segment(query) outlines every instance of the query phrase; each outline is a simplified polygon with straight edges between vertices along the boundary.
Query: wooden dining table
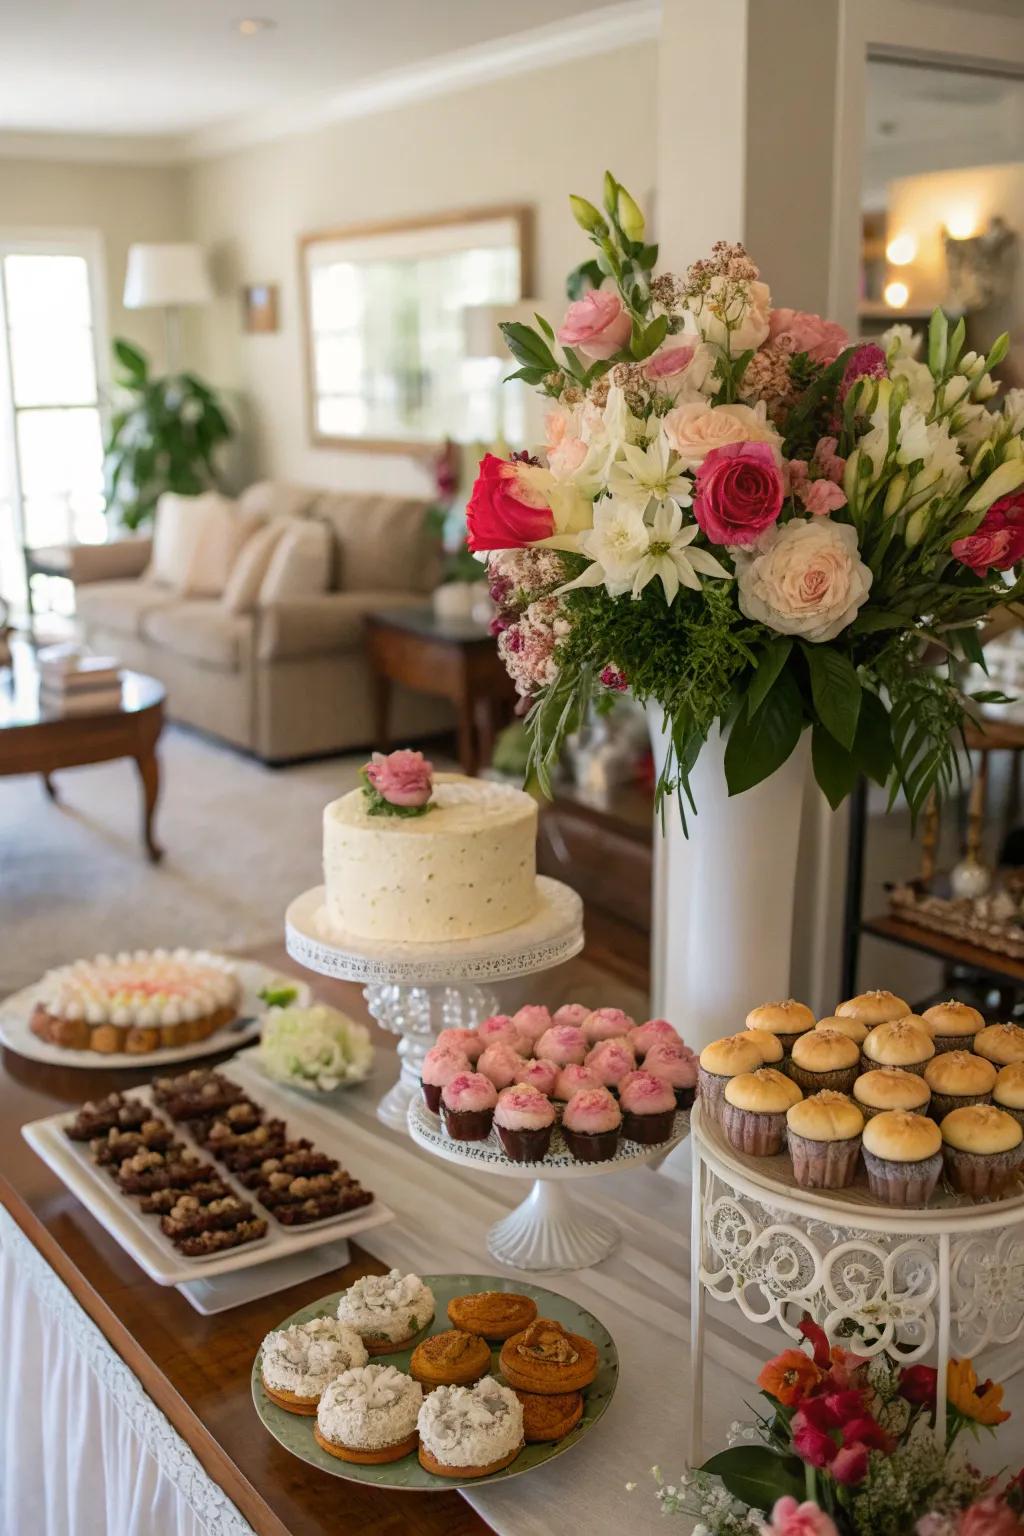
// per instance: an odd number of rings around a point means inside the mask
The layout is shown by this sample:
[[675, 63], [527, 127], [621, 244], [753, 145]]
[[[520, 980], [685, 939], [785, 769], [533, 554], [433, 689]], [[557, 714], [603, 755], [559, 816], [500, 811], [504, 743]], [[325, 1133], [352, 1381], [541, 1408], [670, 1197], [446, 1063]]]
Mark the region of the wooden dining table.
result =
[[[429, 1494], [384, 1490], [334, 1477], [296, 1459], [261, 1428], [253, 1409], [250, 1387], [251, 1365], [264, 1335], [289, 1313], [384, 1266], [352, 1242], [348, 1265], [211, 1317], [200, 1315], [176, 1289], [152, 1282], [29, 1147], [19, 1132], [24, 1123], [74, 1107], [87, 1099], [146, 1082], [156, 1072], [154, 1068], [84, 1070], [29, 1061], [4, 1048], [0, 1078], [0, 1202], [126, 1364], [205, 1469], [260, 1536], [330, 1536], [351, 1532], [366, 1536], [480, 1536], [492, 1529], [454, 1490]], [[358, 986], [320, 978], [316, 988], [321, 999], [365, 1019], [366, 1011]], [[246, 956], [284, 973], [298, 973], [279, 944], [248, 951]], [[390, 1041], [377, 1033], [378, 1049], [388, 1050]]]

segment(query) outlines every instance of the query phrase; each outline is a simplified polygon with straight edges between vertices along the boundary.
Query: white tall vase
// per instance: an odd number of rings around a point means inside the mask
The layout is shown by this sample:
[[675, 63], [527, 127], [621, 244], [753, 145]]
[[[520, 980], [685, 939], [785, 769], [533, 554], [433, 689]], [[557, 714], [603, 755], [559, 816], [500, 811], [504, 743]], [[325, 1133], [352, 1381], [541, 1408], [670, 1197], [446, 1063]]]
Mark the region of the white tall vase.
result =
[[[738, 796], [729, 797], [724, 772], [724, 737], [715, 729], [689, 778], [697, 813], [687, 810], [688, 838], [684, 833], [674, 798], [664, 805], [664, 832], [656, 821], [652, 926], [652, 998], [654, 1014], [674, 1022], [694, 1049], [743, 1027], [746, 1014], [756, 1003], [789, 997], [796, 869], [810, 733], [806, 730], [792, 756], [774, 776]], [[663, 767], [667, 745], [660, 706], [650, 705], [648, 714], [656, 771]]]

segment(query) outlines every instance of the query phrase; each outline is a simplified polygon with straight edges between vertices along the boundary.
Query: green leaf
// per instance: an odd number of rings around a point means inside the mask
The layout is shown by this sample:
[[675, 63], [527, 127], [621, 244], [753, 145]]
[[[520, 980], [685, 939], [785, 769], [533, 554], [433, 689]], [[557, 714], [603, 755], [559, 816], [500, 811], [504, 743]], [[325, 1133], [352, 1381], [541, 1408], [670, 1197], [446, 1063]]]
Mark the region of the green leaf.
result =
[[1005, 359], [1009, 349], [1009, 334], [1005, 331], [994, 342], [986, 358], [986, 371], [990, 371]]
[[759, 658], [755, 675], [746, 695], [748, 715], [752, 718], [756, 714], [785, 664], [792, 649], [793, 643], [792, 637], [778, 637], [768, 645]]
[[521, 380], [533, 386], [540, 384], [547, 375], [547, 370], [536, 367], [521, 367], [503, 378], [503, 382]]
[[985, 689], [972, 692], [969, 696], [972, 701], [982, 704], [1008, 704], [1016, 702], [1015, 698], [1006, 694], [1001, 690], [997, 689]]
[[704, 1463], [702, 1471], [718, 1477], [731, 1495], [753, 1508], [767, 1513], [778, 1499], [789, 1496], [802, 1500], [805, 1492], [805, 1479], [803, 1465], [796, 1457], [782, 1456], [765, 1445], [745, 1445], [730, 1448], [717, 1454]]
[[557, 370], [557, 364], [546, 342], [532, 328], [521, 322], [502, 322], [499, 327], [508, 347], [516, 361], [525, 366], [540, 367], [546, 372], [553, 372]]
[[867, 609], [862, 611], [852, 627], [852, 632], [856, 634], [866, 634], [891, 629], [909, 627], [910, 616], [896, 611], [879, 609]]
[[146, 354], [120, 337], [114, 340], [112, 349], [117, 360], [127, 371], [134, 381], [141, 383], [147, 380], [149, 363]]
[[815, 721], [812, 728], [812, 765], [816, 780], [834, 811], [852, 791], [857, 781], [859, 770], [853, 754], [838, 743], [828, 730], [819, 721]]
[[962, 315], [957, 322], [949, 338], [947, 353], [947, 365], [951, 373], [954, 370], [962, 349], [966, 333], [965, 319]]
[[862, 688], [856, 671], [847, 656], [828, 645], [816, 645], [801, 641], [801, 648], [808, 662], [814, 706], [821, 721], [840, 744], [849, 750], [854, 742], [861, 704]]
[[652, 270], [656, 263], [658, 254], [658, 244], [646, 244], [641, 246], [634, 259], [643, 272]]
[[964, 658], [987, 671], [984, 655], [979, 632], [976, 627], [969, 626], [950, 632], [951, 640], [955, 637], [958, 642]]
[[554, 330], [545, 317], [535, 312], [534, 317], [542, 332], [549, 342], [554, 342], [555, 338]]
[[853, 754], [861, 771], [879, 785], [884, 786], [888, 780], [893, 764], [893, 752], [888, 711], [878, 695], [863, 689], [856, 736], [853, 747]]
[[570, 300], [577, 301], [588, 292], [600, 287], [603, 277], [600, 266], [594, 258], [582, 263], [570, 272], [566, 280], [566, 293]]
[[798, 742], [803, 725], [803, 710], [800, 691], [790, 671], [782, 670], [753, 719], [745, 703], [733, 724], [726, 747], [724, 763], [729, 795], [738, 794], [767, 778], [787, 760]]
[[928, 365], [933, 377], [940, 378], [944, 374], [948, 344], [948, 321], [943, 311], [938, 307], [931, 315], [928, 336]]
[[654, 320], [645, 328], [641, 328], [635, 321], [631, 345], [631, 349], [634, 359], [641, 360], [648, 357], [661, 345], [667, 335], [669, 322], [668, 317], [663, 314]]

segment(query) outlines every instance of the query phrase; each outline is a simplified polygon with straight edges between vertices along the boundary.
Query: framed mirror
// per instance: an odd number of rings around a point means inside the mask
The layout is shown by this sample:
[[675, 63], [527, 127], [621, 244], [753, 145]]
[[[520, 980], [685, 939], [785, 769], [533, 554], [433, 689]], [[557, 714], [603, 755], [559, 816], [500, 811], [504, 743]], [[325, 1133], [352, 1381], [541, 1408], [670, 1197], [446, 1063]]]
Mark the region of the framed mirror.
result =
[[317, 445], [416, 453], [451, 437], [465, 442], [494, 435], [495, 379], [510, 369], [496, 332], [494, 356], [481, 356], [466, 310], [512, 305], [532, 290], [531, 210], [520, 205], [327, 231], [300, 238], [300, 260], [310, 439]]

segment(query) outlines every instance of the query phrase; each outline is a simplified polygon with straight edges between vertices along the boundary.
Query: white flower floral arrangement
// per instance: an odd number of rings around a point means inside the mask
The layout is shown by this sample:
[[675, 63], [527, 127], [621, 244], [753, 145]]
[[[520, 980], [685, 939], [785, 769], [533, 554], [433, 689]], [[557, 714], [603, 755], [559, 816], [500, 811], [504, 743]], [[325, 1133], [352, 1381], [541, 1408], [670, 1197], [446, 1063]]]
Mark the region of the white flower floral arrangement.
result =
[[925, 361], [908, 326], [896, 325], [876, 344], [851, 346], [842, 327], [817, 315], [773, 306], [768, 288], [742, 246], [720, 243], [682, 276], [654, 273], [658, 248], [646, 242], [643, 213], [609, 173], [602, 208], [573, 197], [573, 213], [598, 252], [569, 278], [572, 302], [557, 332], [546, 320], [502, 327], [522, 378], [550, 400], [543, 451], [483, 459], [468, 509], [469, 548], [487, 555], [500, 652], [529, 711], [533, 769], [544, 787], [563, 743], [596, 695], [623, 688], [662, 707], [671, 748], [658, 793], [676, 790], [682, 811], [693, 764], [716, 723], [728, 734], [724, 765], [731, 794], [742, 792], [780, 768], [809, 727], [815, 777], [834, 807], [863, 774], [906, 796], [913, 814], [956, 778], [956, 734], [974, 705], [1000, 696], [991, 690], [966, 697], [958, 683], [964, 662], [981, 662], [979, 624], [990, 611], [1024, 591], [1024, 390], [1010, 390], [999, 409], [993, 370], [1007, 354], [1005, 335], [984, 354], [965, 349], [966, 325], [933, 315]]
[[271, 1008], [265, 1018], [261, 1040], [257, 1048], [259, 1063], [268, 1076], [277, 1081], [321, 1092], [329, 1092], [344, 1084], [352, 1084], [364, 1080], [371, 1070], [374, 1054], [368, 1027], [321, 1003], [309, 1007], [289, 1006]]

